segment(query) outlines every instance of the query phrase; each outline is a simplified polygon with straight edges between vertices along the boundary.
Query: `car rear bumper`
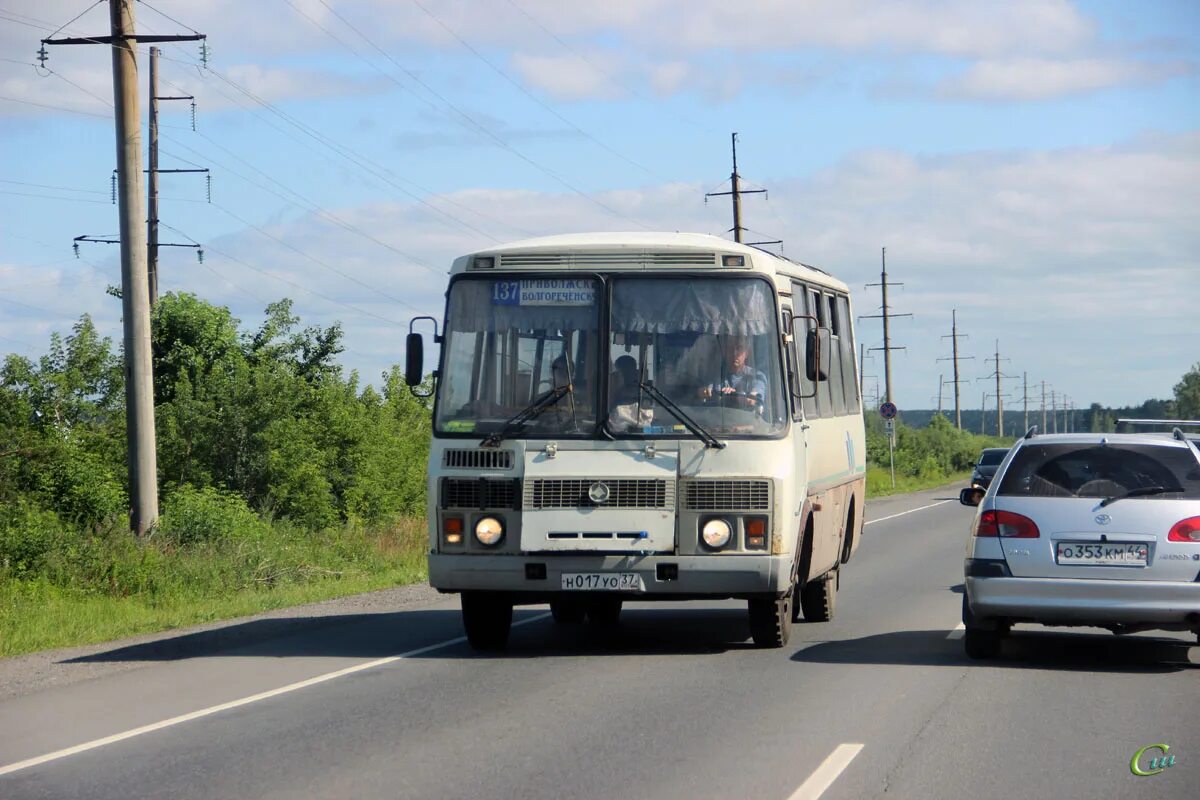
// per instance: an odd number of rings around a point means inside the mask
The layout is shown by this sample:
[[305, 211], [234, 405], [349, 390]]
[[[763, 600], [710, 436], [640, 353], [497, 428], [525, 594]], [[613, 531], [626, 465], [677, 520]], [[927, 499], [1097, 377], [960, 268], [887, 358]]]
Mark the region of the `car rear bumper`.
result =
[[[431, 586], [445, 592], [477, 590], [510, 592], [531, 597], [560, 593], [562, 573], [613, 572], [633, 572], [641, 576], [645, 591], [616, 593], [628, 599], [681, 599], [685, 597], [736, 597], [784, 592], [790, 582], [790, 557], [779, 556], [581, 555], [513, 555], [429, 554], [429, 578]], [[528, 578], [527, 565], [544, 565], [545, 578]], [[663, 580], [659, 564], [676, 566], [674, 579]]]
[[1189, 582], [1091, 580], [1049, 578], [967, 577], [965, 581], [967, 598], [973, 615], [981, 619], [1000, 617], [1020, 619], [1047, 624], [1088, 625], [1126, 625], [1151, 624], [1200, 629], [1200, 583]]

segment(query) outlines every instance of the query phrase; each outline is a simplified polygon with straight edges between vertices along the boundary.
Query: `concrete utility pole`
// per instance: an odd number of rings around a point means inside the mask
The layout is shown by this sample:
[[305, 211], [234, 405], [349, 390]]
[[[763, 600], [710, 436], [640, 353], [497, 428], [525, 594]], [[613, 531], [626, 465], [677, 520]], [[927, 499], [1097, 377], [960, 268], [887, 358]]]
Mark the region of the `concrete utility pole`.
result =
[[1048, 432], [1046, 413], [1046, 385], [1044, 379], [1041, 383], [1041, 426], [1040, 431], [1044, 433]]
[[149, 292], [145, 261], [147, 250], [141, 222], [145, 217], [140, 187], [141, 166], [141, 142], [138, 104], [134, 0], [110, 0], [118, 175], [126, 395], [126, 407], [129, 480], [132, 502], [131, 527], [138, 536], [145, 535], [158, 521], [156, 446], [151, 351]]
[[[950, 359], [941, 358], [937, 361], [951, 360], [953, 364], [953, 376], [955, 411], [955, 424], [958, 429], [962, 429], [960, 394], [960, 386], [962, 382], [960, 378], [959, 363], [960, 358], [958, 344], [959, 338], [970, 338], [957, 332], [956, 309], [952, 309], [952, 334], [940, 338], [952, 338], [952, 355]], [[973, 360], [974, 356], [961, 357], [965, 360]]]
[[[741, 225], [741, 194], [767, 194], [767, 189], [745, 190], [740, 188], [741, 179], [738, 171], [736, 146], [738, 134], [735, 132], [731, 134], [733, 169], [730, 177], [731, 191], [706, 193], [705, 198], [723, 196], [730, 196], [732, 201], [733, 221], [733, 226], [730, 230], [733, 234], [735, 242], [743, 243], [742, 233], [747, 230]], [[782, 240], [772, 240], [746, 243], [754, 246], [774, 244], [782, 244]]]
[[886, 268], [886, 247], [882, 247], [881, 252], [881, 282], [877, 284], [867, 284], [868, 288], [877, 286], [881, 287], [881, 295], [882, 299], [881, 314], [877, 315], [866, 315], [861, 318], [881, 318], [883, 327], [883, 348], [871, 348], [872, 351], [880, 350], [884, 352], [885, 387], [885, 401], [894, 403], [891, 363], [891, 350], [903, 350], [907, 347], [895, 347], [891, 345], [890, 330], [890, 319], [897, 317], [912, 317], [911, 313], [896, 314], [891, 312], [891, 307], [888, 302], [888, 285], [902, 286], [902, 283], [894, 284], [889, 284]]
[[997, 404], [997, 425], [998, 435], [1004, 436], [1003, 411], [1003, 400], [1004, 396], [1002, 393], [1001, 380], [1016, 377], [1003, 374], [1000, 368], [1001, 362], [1009, 361], [1010, 359], [1000, 357], [998, 341], [997, 339], [995, 345], [996, 348], [994, 357], [989, 359], [985, 359], [985, 363], [990, 361], [994, 363], [995, 368], [993, 373], [986, 376], [979, 380], [987, 380], [994, 379], [995, 385]]
[[986, 435], [986, 391], [981, 394], [981, 418], [980, 435]]
[[939, 416], [942, 414], [942, 405], [944, 381], [944, 374], [939, 374], [937, 401], [937, 412]]
[[159, 244], [158, 176], [163, 173], [209, 173], [208, 168], [178, 169], [159, 169], [158, 126], [159, 100], [195, 100], [192, 95], [164, 96], [158, 94], [158, 61], [161, 50], [152, 46], [149, 51], [148, 135], [149, 139], [147, 181], [147, 270], [149, 285], [149, 295], [151, 306], [156, 304], [158, 297], [158, 259], [160, 246], [191, 247], [200, 250], [199, 244]]
[[1052, 388], [1051, 393], [1051, 419], [1054, 433], [1058, 433], [1058, 423], [1056, 399], [1055, 391]]
[[1029, 419], [1028, 398], [1028, 389], [1027, 372], [1023, 372], [1023, 429], [1027, 432], [1029, 428], [1028, 417]]
[[[42, 39], [42, 45], [106, 44], [110, 46], [112, 57], [117, 166], [117, 198], [119, 206], [127, 437], [127, 459], [131, 503], [130, 524], [136, 535], [144, 535], [156, 524], [158, 516], [156, 450], [152, 368], [146, 231], [141, 225], [146, 216], [140, 181], [142, 170], [141, 137], [137, 85], [136, 47], [140, 40], [136, 37], [134, 0], [109, 0], [110, 36]], [[193, 36], [142, 36], [141, 43], [204, 39], [197, 33]], [[45, 47], [38, 57], [45, 63]]]

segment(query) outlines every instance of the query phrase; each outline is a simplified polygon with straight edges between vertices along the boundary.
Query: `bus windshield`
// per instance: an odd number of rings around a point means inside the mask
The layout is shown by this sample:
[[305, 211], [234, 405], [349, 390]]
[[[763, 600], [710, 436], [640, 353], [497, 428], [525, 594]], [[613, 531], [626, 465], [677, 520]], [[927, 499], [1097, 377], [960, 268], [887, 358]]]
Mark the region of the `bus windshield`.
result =
[[599, 282], [591, 278], [517, 278], [462, 279], [451, 284], [447, 317], [443, 373], [440, 377], [436, 430], [448, 433], [494, 433], [503, 427], [506, 421], [562, 386], [572, 388], [521, 427], [524, 435], [590, 435], [595, 432], [597, 416], [599, 335], [601, 296]]
[[[450, 290], [443, 363], [435, 423], [438, 432], [488, 435], [500, 431], [510, 419], [521, 416], [521, 424], [507, 428], [503, 436], [596, 436], [604, 419], [610, 436], [691, 436], [695, 433], [644, 388], [651, 385], [708, 434], [722, 436], [773, 436], [787, 425], [774, 298], [770, 284], [758, 278], [660, 278], [613, 276], [610, 309], [600, 280], [588, 277], [471, 277], [455, 281]], [[537, 413], [525, 420], [522, 412], [537, 404]], [[607, 343], [599, 337], [607, 315]], [[607, 381], [607, 398], [600, 398], [603, 382]]]
[[672, 279], [624, 277], [614, 280], [607, 357], [611, 372], [608, 383], [608, 429], [612, 434], [644, 436], [690, 435], [680, 420], [654, 402], [644, 389], [648, 382], [708, 432], [718, 436], [774, 435], [787, 425], [779, 359], [779, 341], [773, 294], [767, 282], [753, 278]]

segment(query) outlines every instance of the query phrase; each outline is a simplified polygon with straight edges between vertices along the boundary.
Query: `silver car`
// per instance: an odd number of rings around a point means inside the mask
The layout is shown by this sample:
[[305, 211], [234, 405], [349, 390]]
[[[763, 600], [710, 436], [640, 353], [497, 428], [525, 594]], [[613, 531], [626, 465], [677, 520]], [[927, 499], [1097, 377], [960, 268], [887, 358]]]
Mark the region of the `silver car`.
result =
[[965, 648], [971, 658], [995, 658], [1012, 623], [1028, 622], [1060, 626], [1095, 626], [1122, 633], [1156, 629], [1200, 632], [1200, 450], [1180, 434], [1090, 434], [1037, 435], [1034, 429], [1012, 447], [986, 493], [980, 488], [963, 489], [960, 502], [978, 507], [966, 553], [963, 613]]

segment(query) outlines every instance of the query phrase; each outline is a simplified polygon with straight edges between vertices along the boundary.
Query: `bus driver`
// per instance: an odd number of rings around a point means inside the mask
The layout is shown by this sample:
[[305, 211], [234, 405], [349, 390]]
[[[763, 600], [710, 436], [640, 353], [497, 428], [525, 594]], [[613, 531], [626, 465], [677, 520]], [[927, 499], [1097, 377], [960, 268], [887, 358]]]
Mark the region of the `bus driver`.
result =
[[767, 388], [766, 375], [752, 367], [749, 362], [751, 353], [750, 345], [745, 338], [731, 337], [725, 341], [723, 369], [724, 373], [721, 381], [702, 386], [697, 395], [704, 400], [719, 399], [725, 404], [761, 411]]

